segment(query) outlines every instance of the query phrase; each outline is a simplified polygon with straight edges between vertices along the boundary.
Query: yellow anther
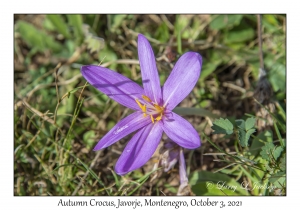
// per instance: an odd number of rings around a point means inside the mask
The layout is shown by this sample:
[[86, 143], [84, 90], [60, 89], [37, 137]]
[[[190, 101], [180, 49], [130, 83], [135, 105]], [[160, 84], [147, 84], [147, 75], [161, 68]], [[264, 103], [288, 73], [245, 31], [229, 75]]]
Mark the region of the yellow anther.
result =
[[[150, 98], [144, 95], [142, 95], [142, 97], [144, 101], [142, 103], [138, 100], [140, 99], [135, 99], [136, 102], [140, 108], [142, 112], [144, 117], [150, 116], [151, 120], [154, 125], [155, 121], [160, 121], [163, 117], [165, 108], [160, 106], [157, 104], [153, 102], [152, 102]], [[154, 116], [156, 117], [153, 117]]]
[[161, 115], [157, 117], [156, 116], [156, 121], [158, 121], [162, 119], [162, 115]]
[[152, 100], [148, 97], [144, 95], [142, 95], [142, 98], [146, 101], [150, 103], [151, 101]]
[[142, 108], [141, 108], [144, 113], [146, 112], [146, 105], [144, 104]]
[[143, 110], [143, 105], [138, 101], [140, 100], [136, 99], [135, 100], [139, 107]]
[[165, 109], [164, 108], [156, 104], [153, 104], [153, 105], [156, 109], [157, 110], [160, 112], [161, 112]]
[[154, 119], [152, 115], [150, 115], [152, 123], [154, 123]]

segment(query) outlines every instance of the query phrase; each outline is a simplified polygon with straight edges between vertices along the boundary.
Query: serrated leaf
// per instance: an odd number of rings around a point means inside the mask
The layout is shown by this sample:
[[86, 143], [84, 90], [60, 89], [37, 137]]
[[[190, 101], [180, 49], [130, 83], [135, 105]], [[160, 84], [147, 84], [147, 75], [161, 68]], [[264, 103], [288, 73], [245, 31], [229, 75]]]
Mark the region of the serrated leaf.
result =
[[256, 119], [253, 117], [252, 118], [248, 118], [245, 123], [245, 130], [247, 131], [255, 126]]
[[235, 120], [237, 127], [239, 127], [241, 129], [245, 130], [245, 121], [242, 119], [237, 119], [239, 120]]
[[286, 156], [284, 153], [283, 157], [280, 158], [280, 164], [279, 165], [281, 170], [285, 171], [286, 169]]
[[246, 135], [247, 143], [250, 137], [256, 130], [257, 129], [252, 128], [254, 129], [251, 129], [246, 132]]
[[240, 144], [242, 147], [246, 147], [248, 146], [248, 142], [251, 135], [252, 134], [255, 132], [255, 129], [251, 129], [247, 130], [244, 128], [246, 128], [246, 124], [245, 121], [240, 119], [241, 120], [236, 120], [236, 123], [239, 128], [238, 131], [239, 140]]
[[273, 143], [269, 142], [270, 143], [266, 143], [265, 146], [262, 147], [262, 152], [261, 150], [260, 154], [262, 157], [263, 158], [266, 160], [270, 160], [270, 155], [271, 157], [272, 152], [275, 147]]
[[214, 131], [213, 134], [232, 134], [233, 132], [233, 126], [231, 122], [227, 119], [220, 118], [220, 119], [215, 121], [214, 123], [213, 121], [213, 126], [211, 127]]
[[280, 146], [276, 148], [273, 152], [274, 159], [277, 160], [283, 150], [284, 149]]
[[243, 129], [239, 129], [238, 131], [238, 135], [240, 144], [242, 147], [246, 147], [248, 143], [248, 141], [246, 141], [246, 133]]

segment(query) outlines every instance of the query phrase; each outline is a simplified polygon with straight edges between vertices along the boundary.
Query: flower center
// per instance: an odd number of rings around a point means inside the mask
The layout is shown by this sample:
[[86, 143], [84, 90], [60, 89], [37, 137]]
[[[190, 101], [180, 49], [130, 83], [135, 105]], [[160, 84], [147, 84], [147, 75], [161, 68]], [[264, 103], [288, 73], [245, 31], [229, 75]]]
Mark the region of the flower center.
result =
[[138, 99], [134, 99], [136, 100], [136, 102], [141, 109], [143, 113], [144, 116], [150, 116], [153, 124], [156, 121], [160, 121], [162, 118], [164, 114], [164, 110], [165, 108], [152, 101], [151, 100], [150, 98], [144, 95], [142, 95], [143, 100], [144, 98], [143, 105]]

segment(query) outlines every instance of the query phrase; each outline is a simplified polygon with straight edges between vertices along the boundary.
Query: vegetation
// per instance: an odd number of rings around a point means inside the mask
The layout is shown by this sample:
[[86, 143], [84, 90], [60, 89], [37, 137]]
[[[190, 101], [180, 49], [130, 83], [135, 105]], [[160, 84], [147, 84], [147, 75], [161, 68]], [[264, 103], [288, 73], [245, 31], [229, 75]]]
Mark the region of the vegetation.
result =
[[177, 60], [184, 52], [193, 51], [200, 53], [203, 58], [202, 71], [198, 82], [190, 95], [179, 104], [175, 111], [189, 121], [200, 134], [202, 146], [194, 150], [184, 150], [190, 185], [179, 194], [191, 195], [285, 195], [286, 183], [286, 44], [286, 15], [153, 15], [92, 15], [58, 15], [22, 15], [14, 15], [15, 22], [14, 33], [14, 195], [177, 195], [179, 186], [179, 168], [177, 163], [171, 171], [164, 172], [160, 166], [155, 167], [161, 158], [161, 149], [157, 150], [152, 159], [143, 167], [123, 176], [117, 175], [114, 171], [114, 166], [131, 135], [105, 149], [95, 152], [92, 147], [121, 119], [128, 115], [132, 111], [109, 98], [87, 83], [80, 73], [80, 66], [91, 64], [100, 65], [113, 69], [138, 83], [142, 84], [137, 53], [137, 36], [140, 32], [147, 37], [151, 44], [155, 53], [162, 85], [165, 81]]

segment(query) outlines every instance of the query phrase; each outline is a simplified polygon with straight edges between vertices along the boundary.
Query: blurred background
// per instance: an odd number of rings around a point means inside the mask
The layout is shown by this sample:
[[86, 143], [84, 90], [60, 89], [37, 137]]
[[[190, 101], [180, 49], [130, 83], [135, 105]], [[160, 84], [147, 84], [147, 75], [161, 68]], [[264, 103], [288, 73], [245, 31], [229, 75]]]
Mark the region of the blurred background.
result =
[[[200, 78], [193, 91], [179, 106], [196, 109], [177, 111], [196, 127], [202, 141], [202, 146], [194, 151], [184, 150], [190, 183], [190, 188], [186, 190], [185, 195], [217, 195], [217, 192], [200, 191], [196, 185], [212, 177], [217, 180], [225, 180], [233, 185], [246, 180], [254, 184], [253, 172], [246, 167], [242, 169], [228, 166], [228, 162], [215, 161], [218, 157], [218, 150], [208, 142], [207, 138], [228, 153], [233, 152], [246, 155], [246, 151], [238, 146], [234, 138], [225, 139], [221, 136], [212, 134], [212, 122], [218, 117], [225, 117], [231, 120], [248, 116], [262, 117], [266, 120], [257, 123], [257, 135], [268, 130], [274, 132], [272, 118], [268, 113], [258, 114], [261, 107], [252, 99], [255, 94], [259, 102], [269, 107], [283, 125], [278, 128], [281, 135], [285, 139], [286, 79], [286, 16], [281, 14], [275, 15], [270, 14], [262, 15], [259, 22], [256, 15], [247, 14], [223, 15], [178, 15], [164, 14], [134, 15], [120, 14], [116, 15], [92, 14], [81, 15], [71, 14], [32, 15], [16, 14], [14, 18], [14, 187], [14, 195], [176, 195], [179, 185], [178, 165], [166, 173], [161, 170], [150, 173], [161, 156], [159, 149], [145, 166], [122, 177], [115, 174], [113, 168], [131, 135], [106, 149], [96, 152], [92, 150], [96, 144], [119, 120], [128, 115], [131, 111], [112, 100], [86, 83], [80, 72], [80, 66], [90, 64], [100, 64], [116, 71], [141, 84], [141, 78], [137, 52], [137, 35], [142, 32], [151, 43], [156, 57], [161, 83], [165, 81], [177, 60], [184, 52], [193, 51], [200, 53], [204, 59]], [[243, 191], [237, 192], [227, 191], [228, 195], [260, 195], [261, 191]], [[263, 66], [267, 76], [261, 77], [260, 70]], [[253, 160], [260, 154], [250, 153]], [[266, 174], [258, 176], [261, 181]]]

